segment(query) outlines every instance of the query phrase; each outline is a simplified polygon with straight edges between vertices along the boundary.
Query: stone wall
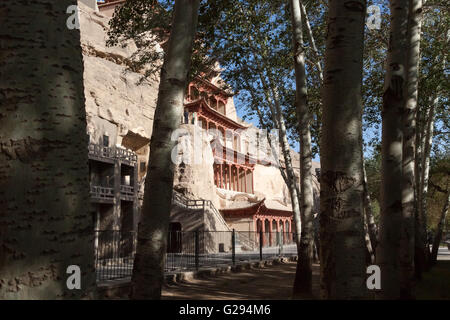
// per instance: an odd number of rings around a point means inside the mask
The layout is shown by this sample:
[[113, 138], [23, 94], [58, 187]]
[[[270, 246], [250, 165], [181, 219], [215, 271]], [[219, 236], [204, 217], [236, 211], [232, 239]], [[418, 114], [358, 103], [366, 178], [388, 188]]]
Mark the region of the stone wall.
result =
[[[109, 17], [98, 12], [86, 5], [80, 0], [78, 4], [80, 13], [81, 41], [84, 63], [84, 80], [88, 131], [93, 141], [97, 142], [107, 129], [112, 143], [121, 145], [123, 137], [129, 132], [136, 134], [149, 140], [151, 136], [154, 112], [156, 104], [159, 82], [159, 75], [155, 75], [152, 79], [146, 80], [140, 85], [136, 85], [142, 75], [138, 73], [126, 71], [127, 60], [136, 49], [134, 43], [128, 43], [127, 47], [107, 47], [106, 45]], [[156, 43], [155, 50], [161, 50]]]

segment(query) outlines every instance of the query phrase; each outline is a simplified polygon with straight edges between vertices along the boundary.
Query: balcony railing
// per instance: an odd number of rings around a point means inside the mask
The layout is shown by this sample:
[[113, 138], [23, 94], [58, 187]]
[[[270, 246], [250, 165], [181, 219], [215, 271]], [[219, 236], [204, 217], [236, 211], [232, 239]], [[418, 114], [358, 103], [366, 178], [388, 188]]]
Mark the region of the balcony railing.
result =
[[90, 186], [90, 191], [91, 197], [92, 199], [105, 200], [113, 200], [114, 198], [114, 192], [113, 188], [100, 186]]
[[129, 165], [135, 165], [137, 162], [137, 155], [132, 151], [127, 150], [116, 146], [114, 147], [107, 147], [99, 144], [91, 143], [89, 145], [89, 156], [91, 159], [106, 160], [113, 161], [118, 159], [125, 163]]
[[132, 201], [134, 198], [134, 189], [132, 186], [122, 185], [121, 184], [120, 189], [121, 197], [122, 199]]
[[121, 185], [120, 188], [121, 193], [132, 195], [134, 194], [134, 188], [131, 186], [125, 185]]
[[137, 156], [134, 152], [124, 149], [116, 147], [115, 150], [115, 155], [117, 159], [119, 159], [124, 162], [131, 164], [133, 164], [137, 162]]
[[102, 158], [113, 159], [115, 156], [115, 152], [113, 148], [111, 147], [102, 146], [98, 144], [89, 143], [89, 156], [92, 157]]

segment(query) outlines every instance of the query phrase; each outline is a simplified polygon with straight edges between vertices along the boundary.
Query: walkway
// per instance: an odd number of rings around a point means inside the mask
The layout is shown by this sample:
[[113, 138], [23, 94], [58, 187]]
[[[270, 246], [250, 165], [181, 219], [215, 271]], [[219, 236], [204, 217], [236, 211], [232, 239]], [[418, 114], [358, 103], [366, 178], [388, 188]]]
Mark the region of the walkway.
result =
[[[165, 286], [163, 290], [163, 299], [174, 299], [215, 300], [230, 299], [235, 300], [248, 299], [250, 300], [263, 299], [282, 300], [291, 299], [292, 288], [296, 267], [296, 262], [287, 262], [282, 264], [269, 266], [259, 269], [254, 269], [237, 273], [230, 273], [203, 279], [195, 279], [185, 283]], [[319, 265], [314, 265], [313, 270], [313, 279], [314, 291], [317, 296], [319, 287]]]

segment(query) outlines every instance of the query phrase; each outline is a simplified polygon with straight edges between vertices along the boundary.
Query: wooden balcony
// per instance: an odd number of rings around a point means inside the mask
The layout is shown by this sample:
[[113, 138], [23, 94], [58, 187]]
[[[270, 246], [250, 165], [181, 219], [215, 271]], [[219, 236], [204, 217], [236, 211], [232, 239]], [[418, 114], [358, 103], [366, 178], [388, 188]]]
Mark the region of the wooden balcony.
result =
[[123, 163], [128, 165], [133, 166], [137, 163], [137, 155], [132, 151], [123, 148], [117, 147], [106, 147], [99, 144], [91, 143], [89, 145], [89, 159], [94, 160], [111, 163], [113, 163], [117, 160], [119, 160]]
[[106, 162], [110, 163], [114, 163], [115, 159], [115, 151], [112, 147], [108, 147], [102, 146], [98, 144], [90, 143], [88, 149], [89, 147], [89, 154], [88, 152], [89, 159]]
[[130, 201], [134, 201], [135, 197], [134, 189], [132, 186], [122, 185], [120, 187], [120, 195], [122, 200]]
[[137, 155], [133, 152], [122, 148], [116, 147], [115, 150], [115, 155], [116, 159], [118, 159], [122, 162], [131, 166], [134, 166], [137, 162]]
[[114, 189], [112, 188], [100, 186], [92, 186], [91, 184], [90, 189], [91, 202], [109, 203], [113, 203], [114, 199]]

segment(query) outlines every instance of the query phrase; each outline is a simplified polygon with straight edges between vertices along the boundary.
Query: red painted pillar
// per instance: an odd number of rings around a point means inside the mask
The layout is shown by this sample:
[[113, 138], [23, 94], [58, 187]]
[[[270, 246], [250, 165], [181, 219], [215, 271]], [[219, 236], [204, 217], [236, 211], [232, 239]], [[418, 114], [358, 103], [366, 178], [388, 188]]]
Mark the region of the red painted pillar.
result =
[[219, 164], [220, 171], [219, 175], [220, 173], [220, 188], [223, 188], [223, 183], [222, 183], [223, 181], [222, 169], [223, 170], [222, 164]]
[[232, 184], [231, 175], [231, 171], [232, 167], [230, 163], [228, 166], [228, 172], [229, 188], [227, 189], [232, 190]]
[[239, 192], [241, 191], [240, 188], [239, 178], [240, 168], [239, 166], [236, 166], [236, 178], [237, 190], [235, 190]]
[[273, 239], [272, 238], [272, 221], [274, 220], [270, 219], [269, 222], [269, 245], [272, 246]]
[[293, 240], [292, 233], [292, 221], [293, 220], [289, 219], [289, 241], [293, 242], [291, 241]]
[[254, 181], [253, 168], [251, 171], [252, 185], [252, 192], [254, 195], [255, 190], [254, 192]]
[[244, 178], [243, 176], [244, 182], [244, 192], [247, 192], [247, 177], [246, 175], [247, 169], [244, 168]]

